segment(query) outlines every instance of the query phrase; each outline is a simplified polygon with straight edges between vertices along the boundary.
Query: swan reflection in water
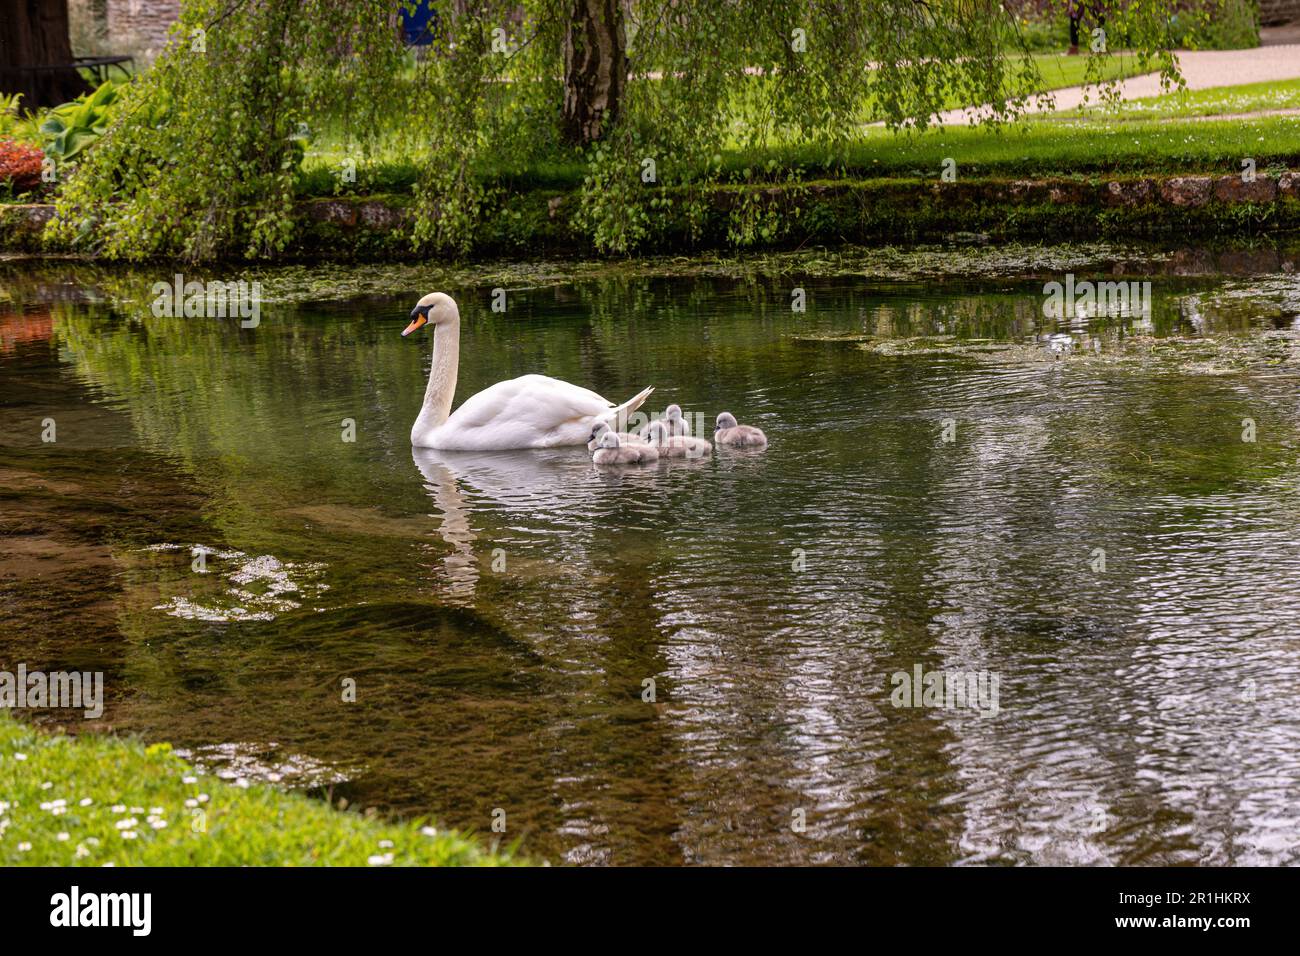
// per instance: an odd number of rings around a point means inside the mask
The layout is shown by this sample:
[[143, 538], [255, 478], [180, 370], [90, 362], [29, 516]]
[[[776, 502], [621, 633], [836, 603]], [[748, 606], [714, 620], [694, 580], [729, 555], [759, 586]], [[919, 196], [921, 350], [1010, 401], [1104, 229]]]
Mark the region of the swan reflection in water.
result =
[[472, 604], [480, 572], [479, 562], [487, 556], [476, 556], [473, 546], [483, 529], [475, 530], [473, 516], [494, 512], [526, 517], [529, 525], [572, 530], [611, 509], [625, 480], [656, 482], [659, 476], [655, 467], [606, 471], [595, 468], [583, 446], [487, 452], [412, 448], [412, 456], [437, 509], [433, 517], [440, 520], [436, 533], [452, 549], [442, 560], [441, 578], [453, 603]]

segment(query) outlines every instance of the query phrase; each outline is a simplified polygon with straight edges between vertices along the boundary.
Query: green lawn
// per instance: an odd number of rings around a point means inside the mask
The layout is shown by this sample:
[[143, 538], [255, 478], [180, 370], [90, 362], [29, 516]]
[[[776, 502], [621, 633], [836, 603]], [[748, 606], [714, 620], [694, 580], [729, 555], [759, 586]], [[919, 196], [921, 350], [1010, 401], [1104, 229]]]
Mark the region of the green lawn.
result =
[[[959, 177], [1058, 177], [1118, 174], [1172, 174], [1186, 172], [1238, 173], [1242, 157], [1254, 158], [1259, 169], [1300, 165], [1300, 117], [1267, 117], [1250, 120], [1193, 120], [1141, 121], [1093, 118], [1037, 118], [997, 131], [980, 128], [951, 127], [912, 134], [896, 134], [880, 128], [867, 128], [841, 158], [811, 147], [784, 147], [759, 152], [738, 150], [723, 154], [723, 170], [742, 180], [746, 170], [764, 172], [778, 181], [790, 171], [799, 179], [900, 177], [937, 179], [945, 157], [955, 159]], [[534, 163], [525, 170], [502, 170], [501, 181], [515, 188], [574, 189], [581, 185], [585, 170], [578, 162]], [[383, 159], [360, 167], [356, 192], [401, 193], [409, 191], [419, 172], [409, 158]], [[332, 195], [336, 180], [330, 167], [309, 157], [302, 179], [302, 192], [307, 195]]]
[[[1241, 156], [1255, 157], [1259, 169], [1300, 161], [1300, 117], [1273, 117], [1246, 121], [1189, 121], [1136, 124], [1122, 121], [1036, 119], [998, 133], [977, 128], [951, 127], [910, 137], [897, 137], [875, 129], [851, 149], [847, 166], [854, 175], [900, 176], [920, 174], [935, 178], [946, 156], [955, 159], [959, 175], [1056, 177], [1116, 173], [1239, 172]], [[780, 163], [816, 163], [818, 156], [794, 151], [772, 157]]]
[[[1024, 94], [1041, 93], [1089, 83], [1104, 82], [1138, 75], [1143, 72], [1132, 55], [1121, 52], [1110, 56], [1099, 58], [1096, 75], [1089, 77], [1088, 68], [1092, 59], [1087, 55], [1068, 56], [1063, 54], [1035, 54], [1029, 57], [1041, 77], [1041, 83], [1018, 91]], [[951, 92], [944, 98], [943, 109], [953, 109], [980, 104], [970, 102], [955, 93]], [[865, 118], [873, 120], [883, 119], [879, 114], [875, 114], [869, 102], [864, 109]], [[1023, 58], [1017, 58], [1014, 66], [1009, 65], [1008, 74], [1024, 67]]]
[[321, 801], [256, 783], [245, 787], [197, 774], [165, 745], [144, 746], [135, 742], [89, 734], [73, 738], [38, 732], [0, 711], [0, 865], [272, 866], [493, 865], [512, 862], [507, 854], [489, 852], [462, 835], [422, 826], [420, 822], [390, 823], [334, 809]]
[[[1032, 57], [1045, 82], [1041, 88], [1045, 91], [1080, 85], [1091, 80], [1085, 75], [1090, 57], [1086, 54], [1071, 56], [1061, 54], [1037, 54]], [[1102, 61], [1101, 79], [1108, 80], [1138, 75], [1142, 72], [1134, 57], [1121, 52]]]
[[[1139, 121], [1164, 118], [1239, 114], [1271, 110], [1300, 108], [1300, 79], [1213, 88], [1137, 99], [1120, 103], [1115, 107], [1095, 110], [1092, 115]], [[1071, 115], [1079, 115], [1078, 111], [1072, 111]]]

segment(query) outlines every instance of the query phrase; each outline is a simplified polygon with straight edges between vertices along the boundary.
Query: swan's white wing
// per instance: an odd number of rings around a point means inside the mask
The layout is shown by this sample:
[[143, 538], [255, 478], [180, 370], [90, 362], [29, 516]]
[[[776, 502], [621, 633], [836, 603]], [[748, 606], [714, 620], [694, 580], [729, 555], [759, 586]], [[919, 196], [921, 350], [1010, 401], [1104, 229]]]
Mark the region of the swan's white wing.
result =
[[447, 449], [485, 450], [582, 444], [588, 439], [593, 418], [609, 411], [614, 405], [593, 391], [545, 376], [526, 375], [488, 387], [467, 399], [432, 436], [433, 447]]

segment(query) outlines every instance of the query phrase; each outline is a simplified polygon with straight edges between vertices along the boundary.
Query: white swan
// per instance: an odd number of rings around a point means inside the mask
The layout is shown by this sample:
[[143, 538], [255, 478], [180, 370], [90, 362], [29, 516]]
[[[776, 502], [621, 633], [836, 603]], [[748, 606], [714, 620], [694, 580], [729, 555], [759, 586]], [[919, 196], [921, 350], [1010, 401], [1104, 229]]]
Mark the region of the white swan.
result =
[[459, 347], [459, 312], [454, 299], [437, 291], [421, 298], [413, 310], [403, 336], [409, 336], [427, 324], [434, 327], [433, 361], [422, 409], [411, 430], [412, 446], [448, 450], [501, 450], [586, 444], [597, 421], [623, 424], [654, 390], [648, 387], [619, 407], [590, 390], [546, 376], [531, 374], [496, 384], [468, 398], [452, 415], [450, 411], [457, 379]]

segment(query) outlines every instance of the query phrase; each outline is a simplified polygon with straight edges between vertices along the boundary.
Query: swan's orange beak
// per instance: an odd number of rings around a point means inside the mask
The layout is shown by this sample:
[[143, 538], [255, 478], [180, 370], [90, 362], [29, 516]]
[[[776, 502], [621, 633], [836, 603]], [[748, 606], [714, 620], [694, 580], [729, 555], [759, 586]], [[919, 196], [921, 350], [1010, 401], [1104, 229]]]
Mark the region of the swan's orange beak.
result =
[[427, 314], [419, 313], [414, 315], [411, 321], [401, 334], [406, 337], [422, 328], [428, 321]]

